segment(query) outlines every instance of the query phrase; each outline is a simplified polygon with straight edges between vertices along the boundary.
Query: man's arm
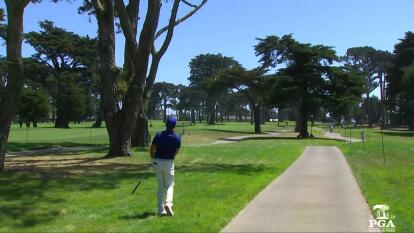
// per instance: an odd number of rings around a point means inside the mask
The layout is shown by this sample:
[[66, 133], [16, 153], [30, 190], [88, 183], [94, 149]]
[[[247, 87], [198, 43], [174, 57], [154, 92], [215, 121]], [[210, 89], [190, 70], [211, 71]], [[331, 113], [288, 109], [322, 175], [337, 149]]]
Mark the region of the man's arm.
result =
[[156, 145], [152, 144], [151, 145], [150, 150], [150, 154], [151, 158], [154, 158], [155, 156], [156, 149]]

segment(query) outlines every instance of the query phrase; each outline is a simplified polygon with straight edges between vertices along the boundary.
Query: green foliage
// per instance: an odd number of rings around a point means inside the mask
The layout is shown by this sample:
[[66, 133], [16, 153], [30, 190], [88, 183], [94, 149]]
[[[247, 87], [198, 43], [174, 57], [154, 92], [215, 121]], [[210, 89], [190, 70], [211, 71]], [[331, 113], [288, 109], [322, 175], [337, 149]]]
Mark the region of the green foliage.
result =
[[[88, 37], [83, 37], [55, 26], [53, 22], [45, 20], [39, 23], [41, 30], [40, 32], [31, 32], [26, 35], [26, 42], [35, 48], [36, 52], [32, 57], [36, 62], [30, 62], [31, 65], [26, 68], [28, 72], [29, 80], [36, 80], [47, 89], [57, 110], [57, 114], [58, 120], [57, 127], [66, 127], [68, 121], [73, 120], [79, 120], [84, 118], [88, 115], [94, 114], [94, 108], [99, 108], [100, 89], [100, 85], [98, 73], [98, 60], [97, 41]], [[31, 73], [30, 68], [36, 72]]]
[[180, 108], [182, 109], [191, 110], [195, 110], [199, 109], [204, 97], [204, 93], [197, 89], [198, 88], [190, 87], [186, 87], [181, 90], [181, 91], [178, 98], [179, 98]]
[[153, 88], [152, 95], [149, 108], [154, 116], [159, 109], [159, 111], [163, 111], [163, 118], [165, 122], [167, 116], [166, 115], [167, 108], [175, 108], [177, 104], [177, 99], [179, 96], [179, 94], [181, 87], [180, 85], [176, 85], [172, 83], [162, 82], [157, 82], [159, 83], [155, 83]]
[[362, 95], [364, 91], [364, 80], [362, 76], [354, 72], [350, 72], [338, 67], [332, 67], [330, 71], [327, 76], [328, 78], [327, 89], [328, 93], [328, 97], [325, 104], [331, 115], [337, 122], [341, 122], [341, 117], [346, 114], [346, 112], [350, 110], [350, 107], [354, 106], [360, 102]]
[[257, 69], [251, 70], [247, 70], [239, 65], [229, 68], [225, 69], [220, 72], [215, 79], [210, 79], [208, 84], [210, 89], [214, 89], [218, 91], [233, 91], [237, 92], [246, 97], [248, 101], [252, 104], [262, 103], [264, 98], [269, 94], [268, 89], [269, 80], [265, 76], [265, 71]]
[[275, 78], [271, 93], [271, 100], [277, 106], [285, 108], [287, 104], [299, 106], [299, 125], [301, 129], [300, 136], [307, 137], [307, 120], [309, 115], [316, 112], [325, 97], [326, 85], [325, 77], [330, 70], [330, 66], [337, 58], [334, 51], [331, 47], [320, 45], [313, 45], [301, 43], [292, 38], [292, 35], [286, 35], [280, 38], [276, 36], [270, 36], [264, 39], [258, 39], [259, 43], [255, 47], [256, 51], [256, 55], [260, 57], [261, 69], [275, 68], [279, 65], [284, 64], [284, 68], [279, 69]]
[[62, 70], [64, 71], [70, 69], [81, 69], [96, 62], [97, 54], [97, 50], [96, 48], [97, 44], [96, 40], [92, 40], [88, 37], [82, 37], [71, 32], [69, 32], [64, 29], [54, 26], [53, 22], [45, 20], [39, 23], [42, 30], [39, 32], [29, 32], [26, 36], [26, 42], [32, 46], [37, 52], [32, 56], [42, 62], [46, 63], [54, 69], [58, 71]]
[[189, 65], [190, 69], [190, 75], [188, 79], [190, 83], [190, 86], [200, 87], [202, 91], [208, 92], [208, 79], [214, 78], [217, 73], [221, 70], [231, 67], [238, 66], [238, 62], [233, 59], [234, 58], [224, 56], [221, 54], [213, 55], [215, 54], [202, 54], [197, 56], [191, 60]]
[[388, 81], [389, 83], [387, 91], [388, 95], [388, 99], [387, 102], [393, 113], [392, 116], [395, 123], [404, 124], [409, 124], [414, 130], [414, 57], [414, 33], [410, 32], [407, 32], [404, 39], [400, 39], [400, 43], [396, 44], [394, 52], [395, 56], [389, 69]]
[[196, 88], [205, 93], [205, 104], [206, 110], [209, 116], [208, 117], [209, 124], [215, 124], [216, 106], [222, 105], [223, 100], [227, 97], [227, 93], [220, 93], [220, 91], [213, 88], [209, 88], [209, 83], [213, 80], [217, 79], [217, 76], [220, 71], [227, 68], [239, 66], [238, 62], [233, 59], [234, 58], [224, 56], [221, 54], [213, 55], [215, 54], [202, 54], [197, 56], [191, 60], [189, 65], [190, 69], [190, 75], [188, 79], [190, 83], [190, 87]]
[[24, 58], [23, 60], [24, 66], [25, 82], [25, 86], [29, 87], [33, 89], [40, 89], [49, 90], [49, 94], [53, 90], [53, 86], [55, 85], [54, 79], [50, 77], [49, 71], [49, 67], [45, 64], [38, 61], [37, 59], [33, 58]]
[[158, 95], [157, 100], [158, 98], [161, 102], [159, 103], [159, 107], [160, 106], [172, 107], [172, 103], [174, 99], [178, 97], [178, 88], [175, 84], [171, 83], [163, 82], [159, 82], [154, 84], [153, 94]]
[[57, 93], [56, 104], [57, 108], [60, 109], [60, 114], [62, 114], [66, 120], [71, 121], [79, 121], [83, 119], [87, 111], [88, 102], [89, 98], [84, 88], [83, 88], [75, 81], [77, 78], [77, 74], [69, 73], [63, 73], [62, 76], [63, 78], [59, 86], [60, 86], [59, 92]]
[[365, 92], [370, 93], [376, 89], [379, 84], [378, 79], [381, 74], [385, 73], [388, 66], [391, 60], [392, 56], [389, 52], [378, 50], [368, 46], [363, 47], [354, 47], [348, 49], [346, 55], [341, 58], [345, 65], [345, 68], [351, 71], [357, 72], [365, 78]]
[[37, 122], [43, 120], [47, 120], [50, 109], [49, 99], [47, 93], [42, 90], [36, 90], [28, 88], [24, 88], [22, 94], [18, 110], [19, 117], [21, 121], [28, 122]]

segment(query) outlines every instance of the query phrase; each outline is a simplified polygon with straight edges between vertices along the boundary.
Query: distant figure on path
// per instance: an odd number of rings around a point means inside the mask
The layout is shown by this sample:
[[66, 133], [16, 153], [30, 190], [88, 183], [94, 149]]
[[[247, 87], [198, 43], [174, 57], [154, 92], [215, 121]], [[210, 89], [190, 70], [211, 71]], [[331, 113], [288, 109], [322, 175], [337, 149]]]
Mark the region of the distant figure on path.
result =
[[[174, 213], [172, 209], [173, 203], [174, 173], [174, 159], [178, 152], [181, 145], [181, 139], [174, 131], [177, 120], [172, 117], [167, 119], [166, 124], [166, 130], [161, 132], [157, 133], [153, 140], [150, 148], [150, 152], [152, 160], [152, 165], [154, 169], [156, 176], [158, 184], [157, 201], [158, 199], [158, 214], [161, 216], [166, 216], [164, 215], [173, 216]], [[165, 205], [164, 202], [164, 196], [166, 196], [165, 199]]]
[[361, 129], [360, 133], [362, 142], [364, 143], [365, 141], [365, 133], [364, 129]]
[[330, 128], [330, 133], [333, 133], [333, 125], [331, 123]]

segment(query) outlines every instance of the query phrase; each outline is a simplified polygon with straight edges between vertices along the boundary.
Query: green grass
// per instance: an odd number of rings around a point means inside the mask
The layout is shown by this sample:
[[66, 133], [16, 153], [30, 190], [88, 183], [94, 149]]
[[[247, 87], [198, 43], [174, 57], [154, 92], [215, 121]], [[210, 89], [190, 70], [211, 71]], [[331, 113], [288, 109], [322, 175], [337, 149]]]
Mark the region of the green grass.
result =
[[[102, 231], [109, 232], [218, 232], [260, 191], [297, 159], [307, 145], [336, 145], [344, 152], [351, 167], [371, 208], [376, 204], [388, 204], [391, 208], [390, 213], [396, 216], [395, 222], [398, 232], [413, 231], [414, 227], [414, 181], [414, 146], [413, 133], [393, 131], [384, 132], [386, 162], [384, 166], [378, 130], [367, 130], [367, 140], [365, 144], [312, 139], [306, 140], [255, 140], [223, 145], [208, 145], [218, 139], [232, 136], [252, 134], [253, 126], [248, 123], [226, 123], [213, 126], [202, 124], [184, 127], [183, 147], [176, 161], [175, 218], [160, 218], [154, 215], [156, 211], [156, 182], [152, 170], [148, 167], [149, 159], [147, 153], [136, 149], [132, 158], [102, 159], [107, 149], [105, 148], [73, 153], [8, 158], [6, 162], [7, 171], [0, 175], [0, 232], [92, 232]], [[10, 138], [9, 152], [35, 148], [46, 148], [54, 146], [107, 145], [106, 129], [89, 129], [90, 123], [85, 123], [68, 129], [53, 129], [50, 124], [42, 124], [38, 129], [29, 128], [29, 144], [26, 140], [26, 129], [13, 126]], [[293, 123], [288, 127], [279, 127], [274, 123], [268, 123], [262, 127], [264, 132], [291, 129]], [[148, 174], [135, 196], [130, 193], [138, 180]], [[155, 121], [150, 131], [152, 135], [163, 128], [162, 122]], [[321, 125], [313, 128], [314, 134], [319, 135], [327, 128]], [[359, 134], [359, 129], [353, 129], [352, 134], [356, 138]], [[183, 134], [182, 127], [178, 126], [176, 132]], [[341, 128], [335, 132], [346, 133]]]
[[[49, 147], [63, 146], [68, 147], [73, 146], [96, 145], [108, 145], [108, 138], [106, 130], [104, 127], [96, 129], [90, 127], [93, 122], [87, 122], [81, 124], [71, 125], [69, 129], [55, 129], [51, 123], [44, 123], [38, 124], [39, 128], [21, 128], [16, 124], [12, 125], [12, 129], [9, 138], [8, 151], [17, 151], [30, 149], [51, 148]], [[224, 138], [233, 136], [254, 134], [254, 126], [247, 122], [238, 123], [234, 122], [223, 123], [219, 123], [215, 125], [209, 125], [197, 122], [196, 126], [190, 126], [187, 124], [183, 127], [180, 123], [176, 129], [177, 133], [183, 135], [183, 144], [209, 144], [220, 138]], [[261, 127], [263, 132], [283, 130], [292, 128], [292, 123], [286, 127], [278, 127], [276, 123], [267, 123]], [[158, 131], [163, 130], [165, 127], [162, 121], [152, 121], [152, 125], [149, 129], [152, 136]]]
[[[410, 132], [386, 131], [384, 133], [385, 165], [382, 150], [381, 135], [379, 130], [366, 130], [367, 140], [366, 144], [358, 143], [348, 144], [348, 142], [339, 147], [344, 153], [359, 183], [363, 193], [371, 209], [375, 204], [386, 204], [390, 206], [390, 213], [395, 215], [395, 222], [398, 232], [414, 232], [414, 134]], [[360, 134], [360, 129], [354, 129], [351, 134], [356, 136]]]
[[[119, 158], [101, 161], [102, 153], [64, 156], [35, 156], [30, 163], [27, 158], [15, 158], [11, 162], [19, 172], [9, 171], [0, 176], [0, 182], [4, 184], [0, 186], [0, 231], [39, 232], [54, 232], [58, 231], [79, 232], [101, 231], [116, 232], [178, 232], [217, 232], [239, 212], [254, 196], [298, 158], [305, 146], [314, 144], [312, 140], [268, 140], [264, 141], [248, 141], [236, 144], [207, 146], [185, 146], [176, 161], [175, 218], [160, 218], [154, 215], [156, 208], [156, 181], [150, 169], [145, 164], [149, 163], [148, 155], [137, 151], [135, 158]], [[151, 173], [134, 196], [130, 194], [138, 179], [148, 172]], [[29, 163], [37, 169], [24, 168], [23, 161], [30, 167]], [[322, 144], [333, 143], [321, 140]]]

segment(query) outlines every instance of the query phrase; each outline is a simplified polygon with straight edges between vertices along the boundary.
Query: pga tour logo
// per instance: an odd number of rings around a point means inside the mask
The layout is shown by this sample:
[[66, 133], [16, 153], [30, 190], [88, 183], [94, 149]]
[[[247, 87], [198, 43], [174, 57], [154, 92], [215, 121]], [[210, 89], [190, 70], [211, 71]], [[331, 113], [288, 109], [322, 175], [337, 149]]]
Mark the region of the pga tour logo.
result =
[[395, 226], [392, 219], [396, 218], [395, 217], [394, 215], [390, 215], [388, 212], [391, 208], [387, 205], [381, 204], [383, 205], [376, 205], [373, 207], [375, 218], [370, 219], [369, 222], [369, 232], [395, 232]]

